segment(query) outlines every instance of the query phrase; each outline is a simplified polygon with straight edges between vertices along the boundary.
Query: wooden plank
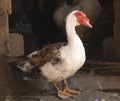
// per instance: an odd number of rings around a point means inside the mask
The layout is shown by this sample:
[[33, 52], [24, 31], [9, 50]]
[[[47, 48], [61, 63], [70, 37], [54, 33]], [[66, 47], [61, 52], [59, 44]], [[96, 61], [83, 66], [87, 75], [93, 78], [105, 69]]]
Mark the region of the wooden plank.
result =
[[99, 68], [95, 68], [91, 69], [91, 71], [94, 75], [101, 76], [111, 76], [109, 75], [113, 76], [111, 75], [116, 76], [120, 76], [120, 67], [118, 66], [110, 66], [112, 67], [107, 67], [101, 68], [103, 67]]
[[3, 0], [4, 4], [8, 14], [10, 15], [12, 13], [11, 0]]
[[[12, 13], [11, 12], [11, 0], [0, 0], [0, 47], [4, 48], [4, 49], [0, 49], [0, 54], [6, 54], [7, 55], [10, 50], [9, 39], [9, 35], [8, 20], [8, 14]], [[4, 52], [2, 51], [4, 50]]]
[[10, 33], [9, 37], [10, 39], [9, 44], [10, 42], [10, 50], [8, 56], [11, 57], [16, 57], [24, 55], [24, 43], [23, 36], [18, 33]]
[[[89, 89], [93, 89], [91, 90], [98, 89], [102, 90], [105, 89], [120, 89], [120, 76], [88, 76], [84, 77], [81, 77], [74, 79], [75, 77], [72, 79], [75, 80], [75, 83], [73, 83], [74, 86], [76, 84], [77, 87], [79, 87], [79, 89], [87, 89], [85, 90]], [[77, 82], [79, 83], [76, 83]]]

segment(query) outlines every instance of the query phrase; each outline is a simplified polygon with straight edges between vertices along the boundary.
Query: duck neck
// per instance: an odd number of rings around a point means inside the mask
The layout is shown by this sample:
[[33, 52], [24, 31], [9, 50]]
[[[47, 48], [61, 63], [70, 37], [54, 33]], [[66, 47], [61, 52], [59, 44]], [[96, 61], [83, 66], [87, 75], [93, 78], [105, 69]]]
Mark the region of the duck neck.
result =
[[76, 46], [80, 45], [78, 46], [83, 45], [81, 40], [77, 34], [76, 33], [74, 20], [73, 22], [72, 19], [67, 19], [66, 24], [66, 31], [67, 37], [68, 45], [73, 46], [71, 47], [78, 45]]

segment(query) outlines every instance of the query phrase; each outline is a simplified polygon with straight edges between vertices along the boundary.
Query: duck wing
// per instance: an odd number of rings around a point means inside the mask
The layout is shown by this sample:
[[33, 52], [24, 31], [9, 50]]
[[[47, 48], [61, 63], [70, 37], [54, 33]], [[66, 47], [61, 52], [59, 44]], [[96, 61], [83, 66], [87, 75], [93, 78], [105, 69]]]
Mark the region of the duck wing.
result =
[[29, 61], [37, 67], [39, 67], [45, 64], [46, 63], [51, 61], [52, 64], [56, 64], [61, 61], [60, 56], [60, 48], [63, 46], [67, 45], [67, 43], [56, 43], [54, 44], [50, 44], [44, 47], [40, 50], [30, 54], [28, 57], [29, 57]]

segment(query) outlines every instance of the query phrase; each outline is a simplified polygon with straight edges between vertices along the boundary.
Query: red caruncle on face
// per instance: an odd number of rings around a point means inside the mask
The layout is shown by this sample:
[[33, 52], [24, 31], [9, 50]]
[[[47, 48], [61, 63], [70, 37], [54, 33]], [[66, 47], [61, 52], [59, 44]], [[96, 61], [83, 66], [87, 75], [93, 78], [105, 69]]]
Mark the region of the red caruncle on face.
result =
[[81, 24], [85, 22], [86, 20], [88, 23], [89, 20], [86, 16], [82, 11], [79, 11], [74, 14], [77, 20], [77, 22]]

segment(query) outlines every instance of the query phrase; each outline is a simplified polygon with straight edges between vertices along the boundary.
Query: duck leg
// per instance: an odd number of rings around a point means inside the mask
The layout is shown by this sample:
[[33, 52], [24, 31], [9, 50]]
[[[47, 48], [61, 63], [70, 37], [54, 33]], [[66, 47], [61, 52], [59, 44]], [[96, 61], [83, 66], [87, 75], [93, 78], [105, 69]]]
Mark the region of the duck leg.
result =
[[65, 78], [63, 81], [63, 91], [69, 94], [80, 94], [79, 91], [70, 89], [69, 87], [68, 89], [67, 80]]
[[67, 98], [71, 96], [72, 95], [68, 93], [61, 90], [57, 87], [56, 82], [52, 82], [52, 83], [57, 90], [57, 94], [59, 98], [63, 99]]

